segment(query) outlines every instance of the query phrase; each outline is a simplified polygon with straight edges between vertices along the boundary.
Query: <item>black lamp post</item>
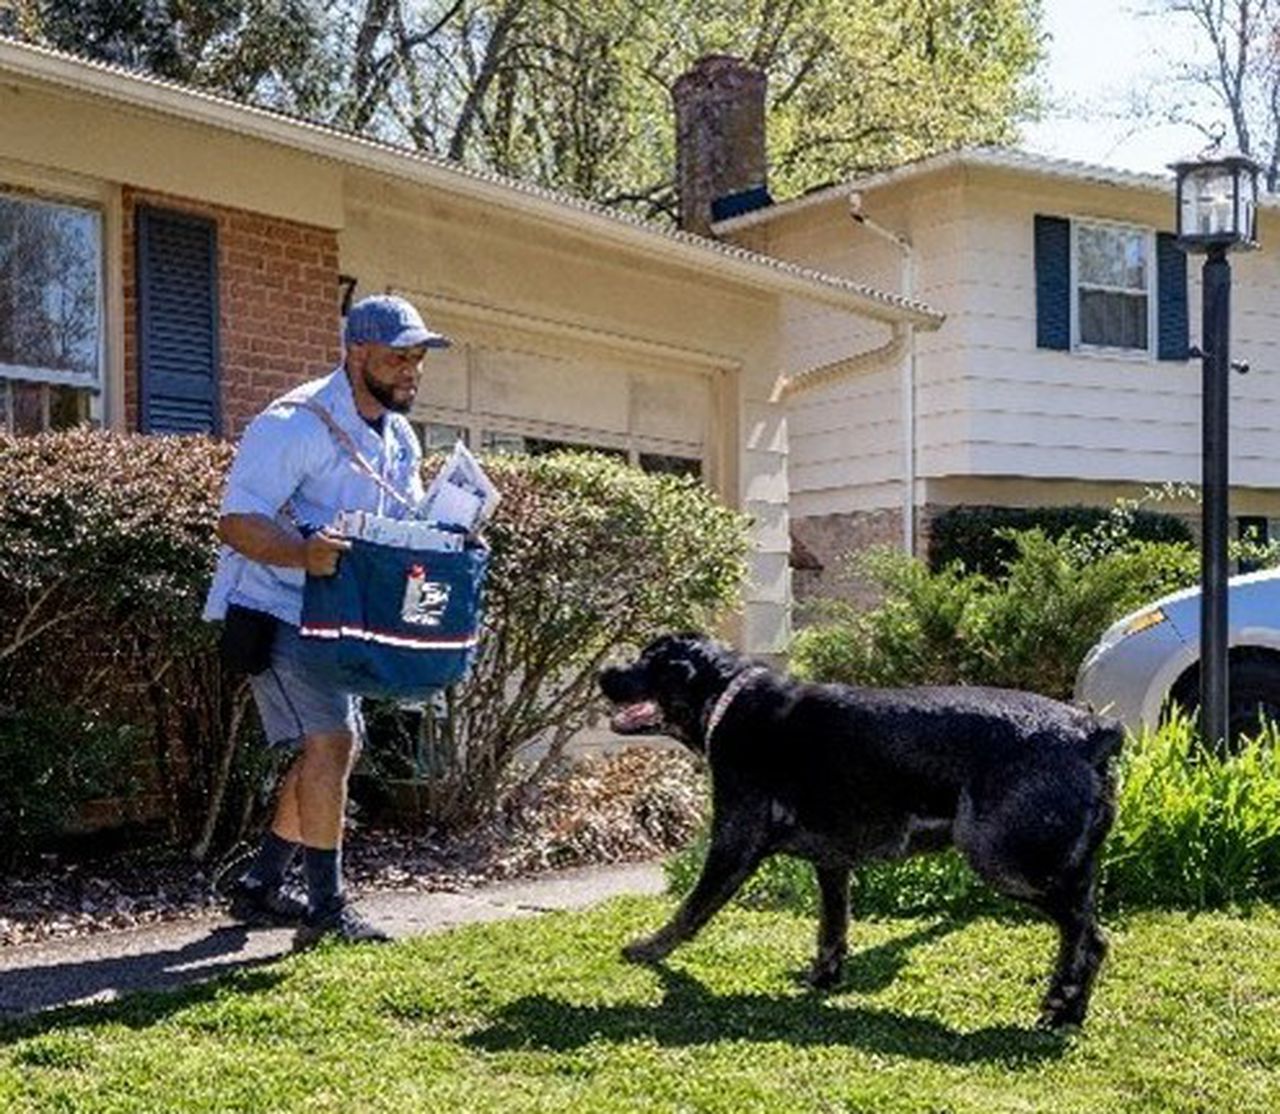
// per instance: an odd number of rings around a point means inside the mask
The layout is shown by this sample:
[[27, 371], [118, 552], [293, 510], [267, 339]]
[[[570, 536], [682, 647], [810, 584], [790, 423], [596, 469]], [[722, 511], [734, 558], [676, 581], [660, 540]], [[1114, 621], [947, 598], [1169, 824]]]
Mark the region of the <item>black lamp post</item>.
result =
[[1200, 354], [1202, 361], [1202, 545], [1200, 724], [1203, 742], [1210, 747], [1228, 741], [1228, 669], [1227, 558], [1229, 460], [1229, 340], [1231, 272], [1227, 252], [1257, 247], [1257, 203], [1259, 166], [1243, 154], [1213, 154], [1172, 165], [1177, 184], [1177, 232], [1180, 246], [1189, 253], [1205, 253], [1202, 275], [1202, 341]]

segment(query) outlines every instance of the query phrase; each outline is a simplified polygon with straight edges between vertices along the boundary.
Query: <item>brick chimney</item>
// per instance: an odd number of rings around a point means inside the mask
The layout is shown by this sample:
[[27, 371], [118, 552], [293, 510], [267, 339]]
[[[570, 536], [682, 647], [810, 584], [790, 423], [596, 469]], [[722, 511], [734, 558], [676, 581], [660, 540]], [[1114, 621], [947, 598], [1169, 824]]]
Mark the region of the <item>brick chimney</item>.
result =
[[680, 227], [709, 237], [711, 222], [772, 203], [766, 187], [765, 118], [766, 75], [737, 57], [725, 55], [704, 56], [674, 82], [672, 90], [676, 116], [677, 163]]

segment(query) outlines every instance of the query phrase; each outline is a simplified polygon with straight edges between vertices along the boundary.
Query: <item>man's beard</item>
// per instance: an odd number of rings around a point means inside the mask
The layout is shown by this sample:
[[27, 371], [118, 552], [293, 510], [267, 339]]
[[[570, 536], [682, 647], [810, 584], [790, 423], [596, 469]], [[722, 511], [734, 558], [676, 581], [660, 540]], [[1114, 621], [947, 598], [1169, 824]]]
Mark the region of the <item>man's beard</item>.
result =
[[373, 378], [365, 368], [362, 373], [364, 384], [372, 397], [387, 410], [403, 414], [408, 413], [411, 409], [415, 392], [410, 392], [408, 399], [397, 398], [394, 387], [380, 382]]

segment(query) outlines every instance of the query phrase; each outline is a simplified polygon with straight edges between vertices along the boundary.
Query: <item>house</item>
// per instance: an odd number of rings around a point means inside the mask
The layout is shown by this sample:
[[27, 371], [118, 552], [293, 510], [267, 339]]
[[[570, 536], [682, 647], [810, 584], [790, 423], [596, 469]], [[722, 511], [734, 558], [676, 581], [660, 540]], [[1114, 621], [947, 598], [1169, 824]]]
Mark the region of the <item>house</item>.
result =
[[[1175, 247], [1173, 180], [1000, 149], [971, 149], [945, 154], [713, 221], [713, 234], [749, 249], [925, 300], [947, 314], [942, 328], [924, 334], [907, 323], [873, 323], [839, 380], [792, 392], [788, 398], [791, 515], [794, 535], [823, 568], [800, 593], [838, 591], [832, 576], [839, 554], [877, 541], [925, 553], [930, 522], [947, 507], [961, 506], [1029, 507], [1080, 504], [1103, 506], [1169, 482], [1199, 485], [1201, 470], [1201, 364], [1188, 350], [1200, 337], [1200, 267]], [[1280, 214], [1274, 201], [1264, 201], [1260, 215], [1260, 252], [1233, 255], [1232, 357], [1251, 366], [1231, 383], [1231, 513], [1236, 528], [1275, 532], [1280, 518]], [[848, 338], [846, 324], [817, 306], [791, 313], [785, 321], [787, 358], [799, 367], [836, 361]], [[1184, 500], [1161, 507], [1195, 519], [1197, 508]]]
[[[752, 516], [754, 542], [746, 607], [732, 634], [747, 651], [769, 654], [787, 646], [790, 619], [788, 417], [779, 392], [787, 314], [795, 307], [828, 317], [838, 335], [823, 351], [844, 360], [877, 328], [933, 330], [942, 316], [919, 301], [682, 231], [660, 229], [569, 197], [123, 70], [0, 38], [0, 427], [21, 432], [91, 420], [113, 429], [158, 433], [207, 431], [233, 438], [268, 399], [335, 364], [342, 298], [377, 291], [401, 292], [458, 342], [446, 354], [434, 355], [413, 417], [430, 447], [464, 434], [473, 446], [537, 449], [563, 444], [605, 448], [645, 467], [697, 472], [726, 502]], [[695, 126], [716, 126], [718, 89], [694, 76], [684, 89]]]

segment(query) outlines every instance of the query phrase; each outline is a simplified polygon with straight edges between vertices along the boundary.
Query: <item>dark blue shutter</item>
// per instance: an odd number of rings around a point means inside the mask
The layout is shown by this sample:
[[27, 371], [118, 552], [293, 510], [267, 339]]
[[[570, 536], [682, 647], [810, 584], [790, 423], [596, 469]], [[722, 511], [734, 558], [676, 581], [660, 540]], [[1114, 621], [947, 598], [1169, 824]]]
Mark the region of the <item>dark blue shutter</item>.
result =
[[1034, 261], [1036, 281], [1036, 347], [1067, 350], [1071, 343], [1070, 236], [1070, 222], [1063, 218], [1036, 215], [1034, 219]]
[[220, 433], [218, 324], [217, 223], [200, 217], [151, 207], [137, 208], [138, 334], [142, 431], [148, 433]]
[[1159, 360], [1175, 360], [1184, 361], [1189, 358], [1189, 333], [1186, 254], [1177, 246], [1177, 238], [1173, 233], [1157, 233], [1157, 352]]

